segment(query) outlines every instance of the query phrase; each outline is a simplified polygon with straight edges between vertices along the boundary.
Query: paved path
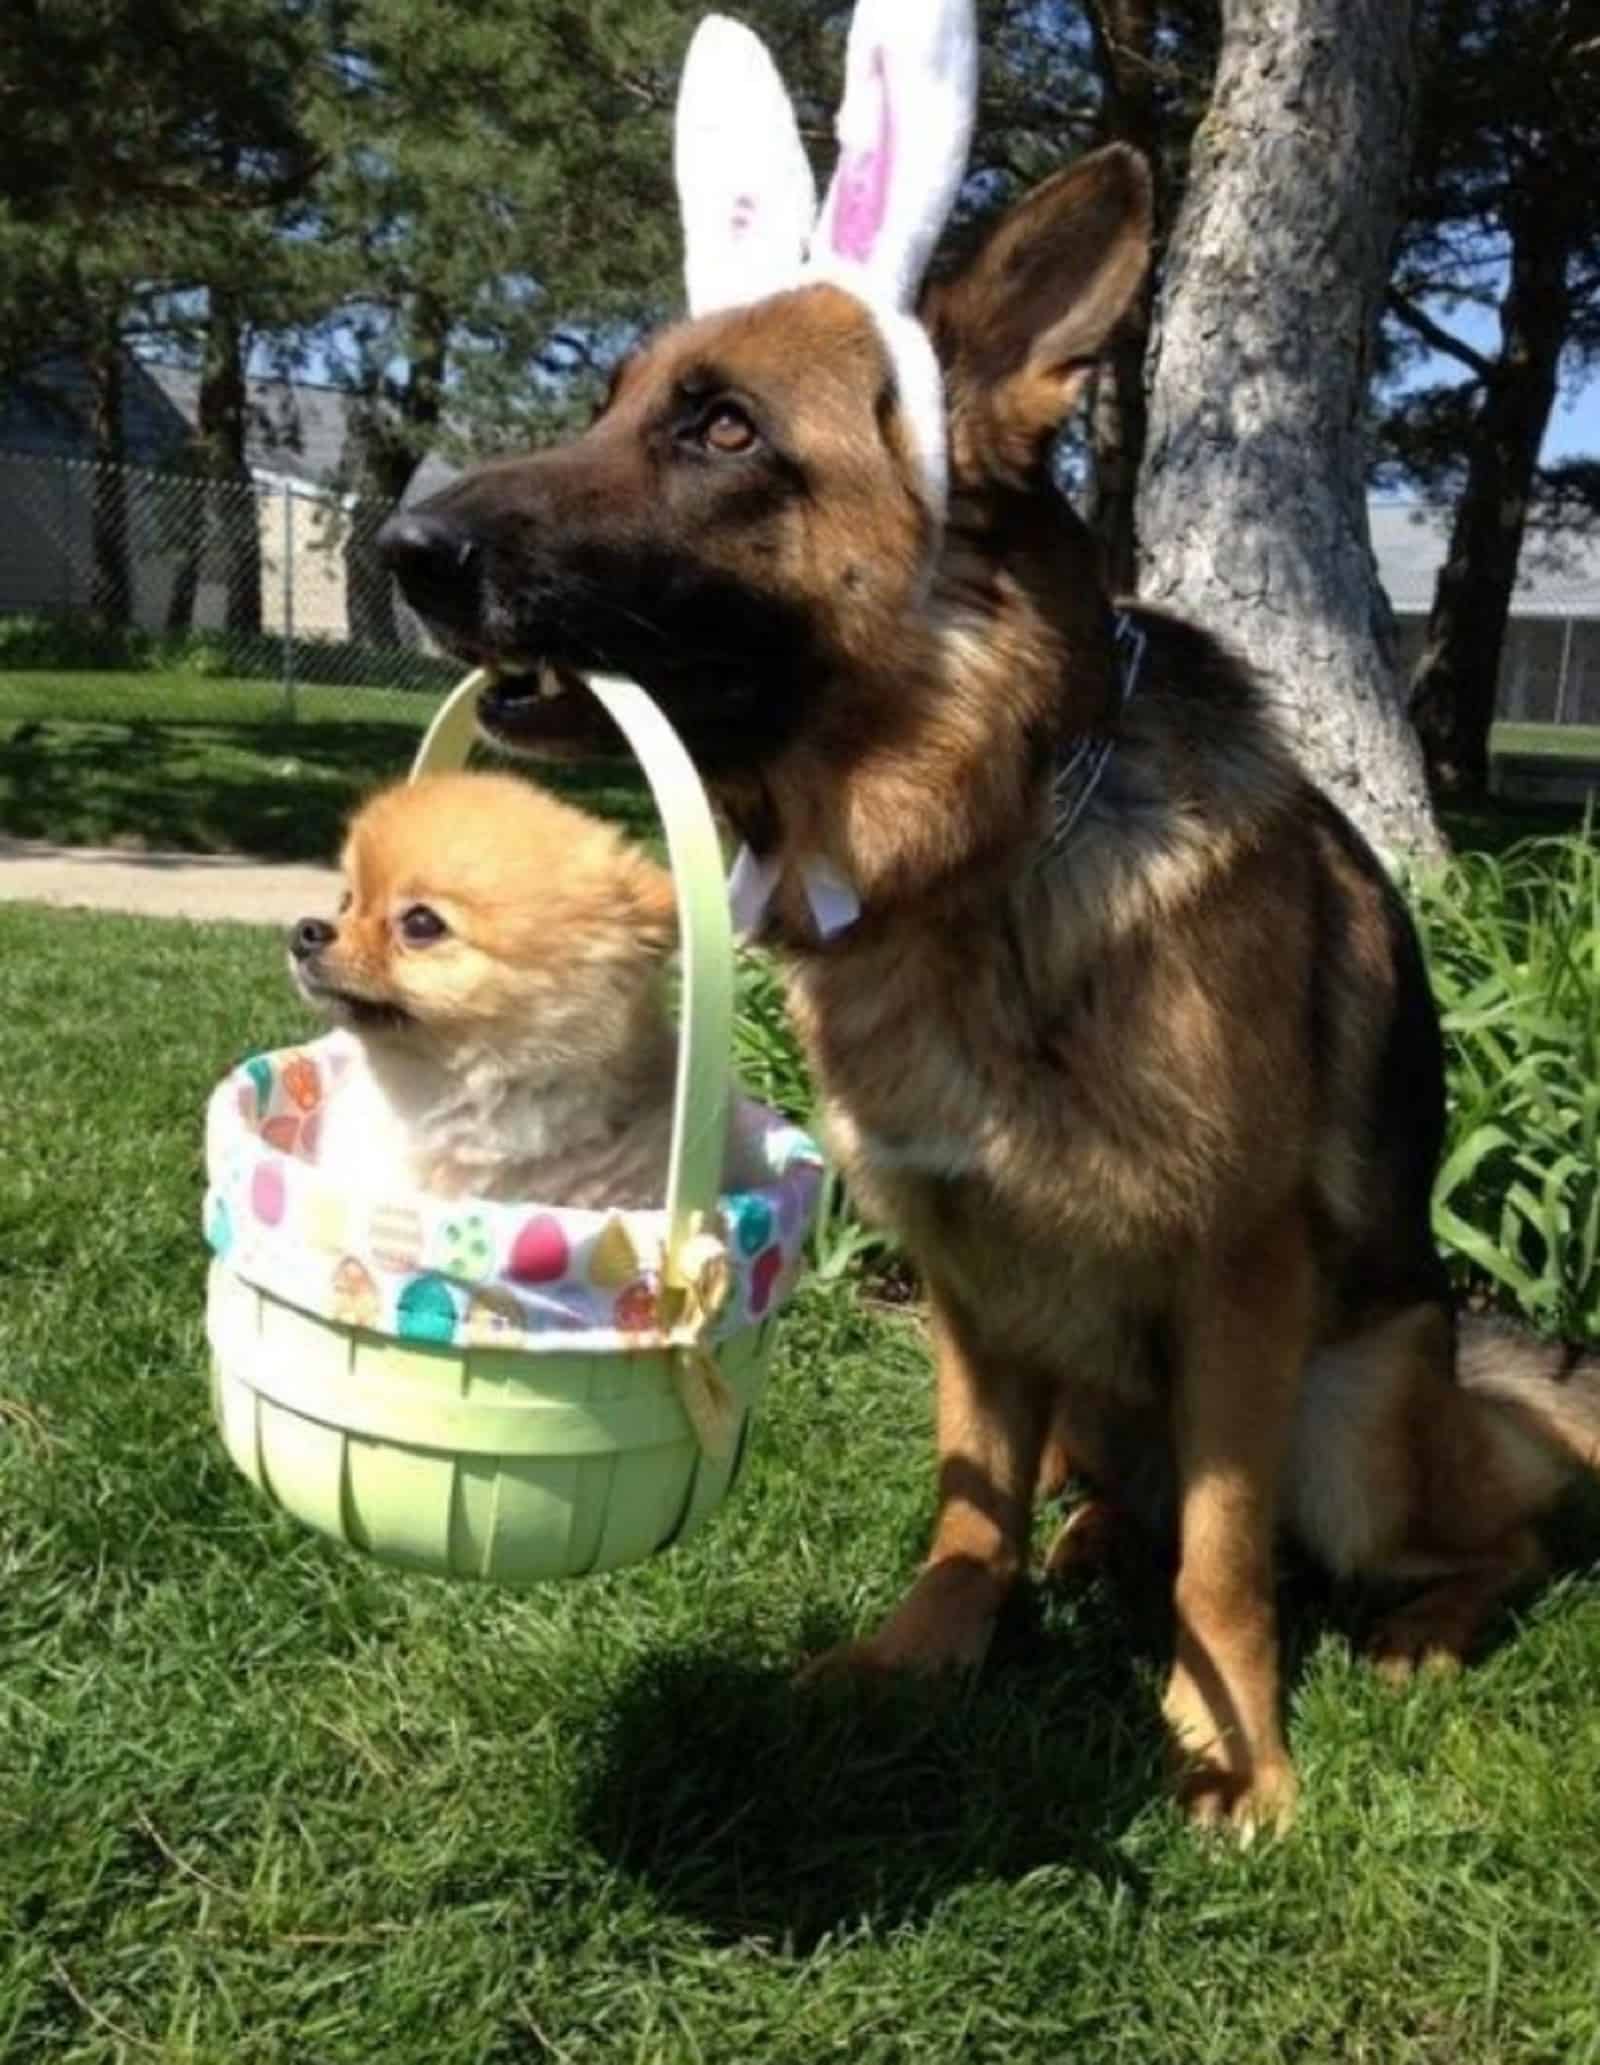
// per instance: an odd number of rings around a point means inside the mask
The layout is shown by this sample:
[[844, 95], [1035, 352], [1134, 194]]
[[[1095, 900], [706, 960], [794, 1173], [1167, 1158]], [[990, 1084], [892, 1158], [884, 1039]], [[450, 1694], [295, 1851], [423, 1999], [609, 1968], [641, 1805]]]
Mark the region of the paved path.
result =
[[59, 846], [0, 836], [0, 899], [205, 921], [226, 920], [283, 925], [304, 914], [331, 914], [337, 899], [337, 871], [309, 865], [265, 863], [242, 857]]

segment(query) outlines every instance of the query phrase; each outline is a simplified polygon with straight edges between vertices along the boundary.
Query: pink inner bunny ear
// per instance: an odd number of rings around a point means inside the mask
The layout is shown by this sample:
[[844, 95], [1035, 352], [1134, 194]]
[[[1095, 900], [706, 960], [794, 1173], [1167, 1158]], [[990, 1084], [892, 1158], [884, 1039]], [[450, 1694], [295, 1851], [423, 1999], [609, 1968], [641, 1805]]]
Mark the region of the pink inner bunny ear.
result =
[[691, 312], [701, 313], [758, 299], [789, 284], [799, 273], [816, 214], [816, 191], [791, 105], [769, 53], [754, 34], [732, 19], [713, 14], [701, 21], [686, 56], [675, 121], [674, 163], [685, 236], [686, 283]]
[[869, 262], [888, 215], [894, 165], [895, 127], [889, 92], [885, 53], [880, 45], [873, 48], [867, 75], [875, 104], [877, 134], [872, 144], [844, 151], [836, 172], [835, 198], [830, 227], [830, 244], [836, 254], [862, 264]]

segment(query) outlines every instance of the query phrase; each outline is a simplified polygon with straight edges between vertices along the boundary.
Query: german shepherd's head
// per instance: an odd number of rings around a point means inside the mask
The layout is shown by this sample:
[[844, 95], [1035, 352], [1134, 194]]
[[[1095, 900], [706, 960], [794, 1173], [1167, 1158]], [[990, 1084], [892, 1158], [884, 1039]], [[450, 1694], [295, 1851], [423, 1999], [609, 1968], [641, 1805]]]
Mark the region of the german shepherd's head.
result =
[[1011, 209], [966, 257], [925, 286], [915, 308], [943, 373], [949, 504], [936, 506], [883, 325], [857, 295], [825, 278], [681, 324], [653, 338], [622, 363], [596, 421], [572, 444], [481, 467], [389, 524], [383, 548], [411, 603], [449, 650], [508, 676], [483, 704], [484, 727], [507, 744], [539, 754], [591, 750], [610, 741], [589, 697], [539, 695], [534, 681], [592, 669], [632, 675], [656, 698], [746, 830], [801, 794], [820, 759], [836, 779], [866, 759], [904, 758], [911, 739], [960, 729], [967, 706], [998, 745], [1010, 713], [1030, 736], [1092, 724], [1110, 692], [1108, 617], [1089, 540], [1051, 483], [1053, 440], [1146, 272], [1150, 220], [1149, 175], [1137, 154], [1111, 146], [1053, 177]]

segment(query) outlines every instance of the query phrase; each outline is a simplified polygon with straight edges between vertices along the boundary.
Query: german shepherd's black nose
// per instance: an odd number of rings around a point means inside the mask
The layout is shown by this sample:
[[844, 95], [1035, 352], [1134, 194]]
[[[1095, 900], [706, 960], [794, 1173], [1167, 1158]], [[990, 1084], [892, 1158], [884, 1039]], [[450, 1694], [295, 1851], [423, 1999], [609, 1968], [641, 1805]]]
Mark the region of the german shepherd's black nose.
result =
[[377, 547], [381, 558], [398, 581], [407, 600], [420, 616], [448, 627], [465, 630], [475, 625], [479, 618], [481, 555], [478, 543], [466, 527], [446, 516], [416, 510], [400, 512], [386, 522], [378, 534]]

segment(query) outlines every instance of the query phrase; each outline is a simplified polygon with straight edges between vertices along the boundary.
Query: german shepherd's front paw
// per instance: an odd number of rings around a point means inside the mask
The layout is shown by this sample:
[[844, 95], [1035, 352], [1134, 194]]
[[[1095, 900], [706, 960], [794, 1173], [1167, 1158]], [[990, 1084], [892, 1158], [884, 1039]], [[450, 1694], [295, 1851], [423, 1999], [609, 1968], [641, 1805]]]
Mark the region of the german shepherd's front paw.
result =
[[1179, 1765], [1175, 1788], [1180, 1807], [1193, 1826], [1232, 1834], [1241, 1844], [1249, 1844], [1259, 1835], [1285, 1835], [1294, 1819], [1298, 1797], [1298, 1779], [1287, 1758], [1258, 1761], [1242, 1772], [1206, 1755], [1185, 1754], [1174, 1747], [1174, 1759]]
[[1461, 1673], [1465, 1663], [1464, 1648], [1449, 1634], [1442, 1635], [1430, 1624], [1398, 1613], [1382, 1622], [1369, 1639], [1366, 1652], [1377, 1676], [1392, 1688], [1403, 1688], [1419, 1677], [1448, 1678]]
[[870, 1637], [839, 1645], [805, 1664], [796, 1681], [802, 1685], [844, 1680], [868, 1681], [898, 1674], [925, 1675], [977, 1669], [985, 1659], [1009, 1584], [971, 1559], [955, 1557], [929, 1566], [888, 1620]]
[[1247, 1844], [1259, 1834], [1283, 1834], [1292, 1823], [1298, 1795], [1298, 1780], [1278, 1730], [1263, 1717], [1251, 1735], [1236, 1723], [1221, 1726], [1201, 1688], [1181, 1666], [1173, 1672], [1162, 1705], [1177, 1802], [1194, 1826], [1228, 1832]]

